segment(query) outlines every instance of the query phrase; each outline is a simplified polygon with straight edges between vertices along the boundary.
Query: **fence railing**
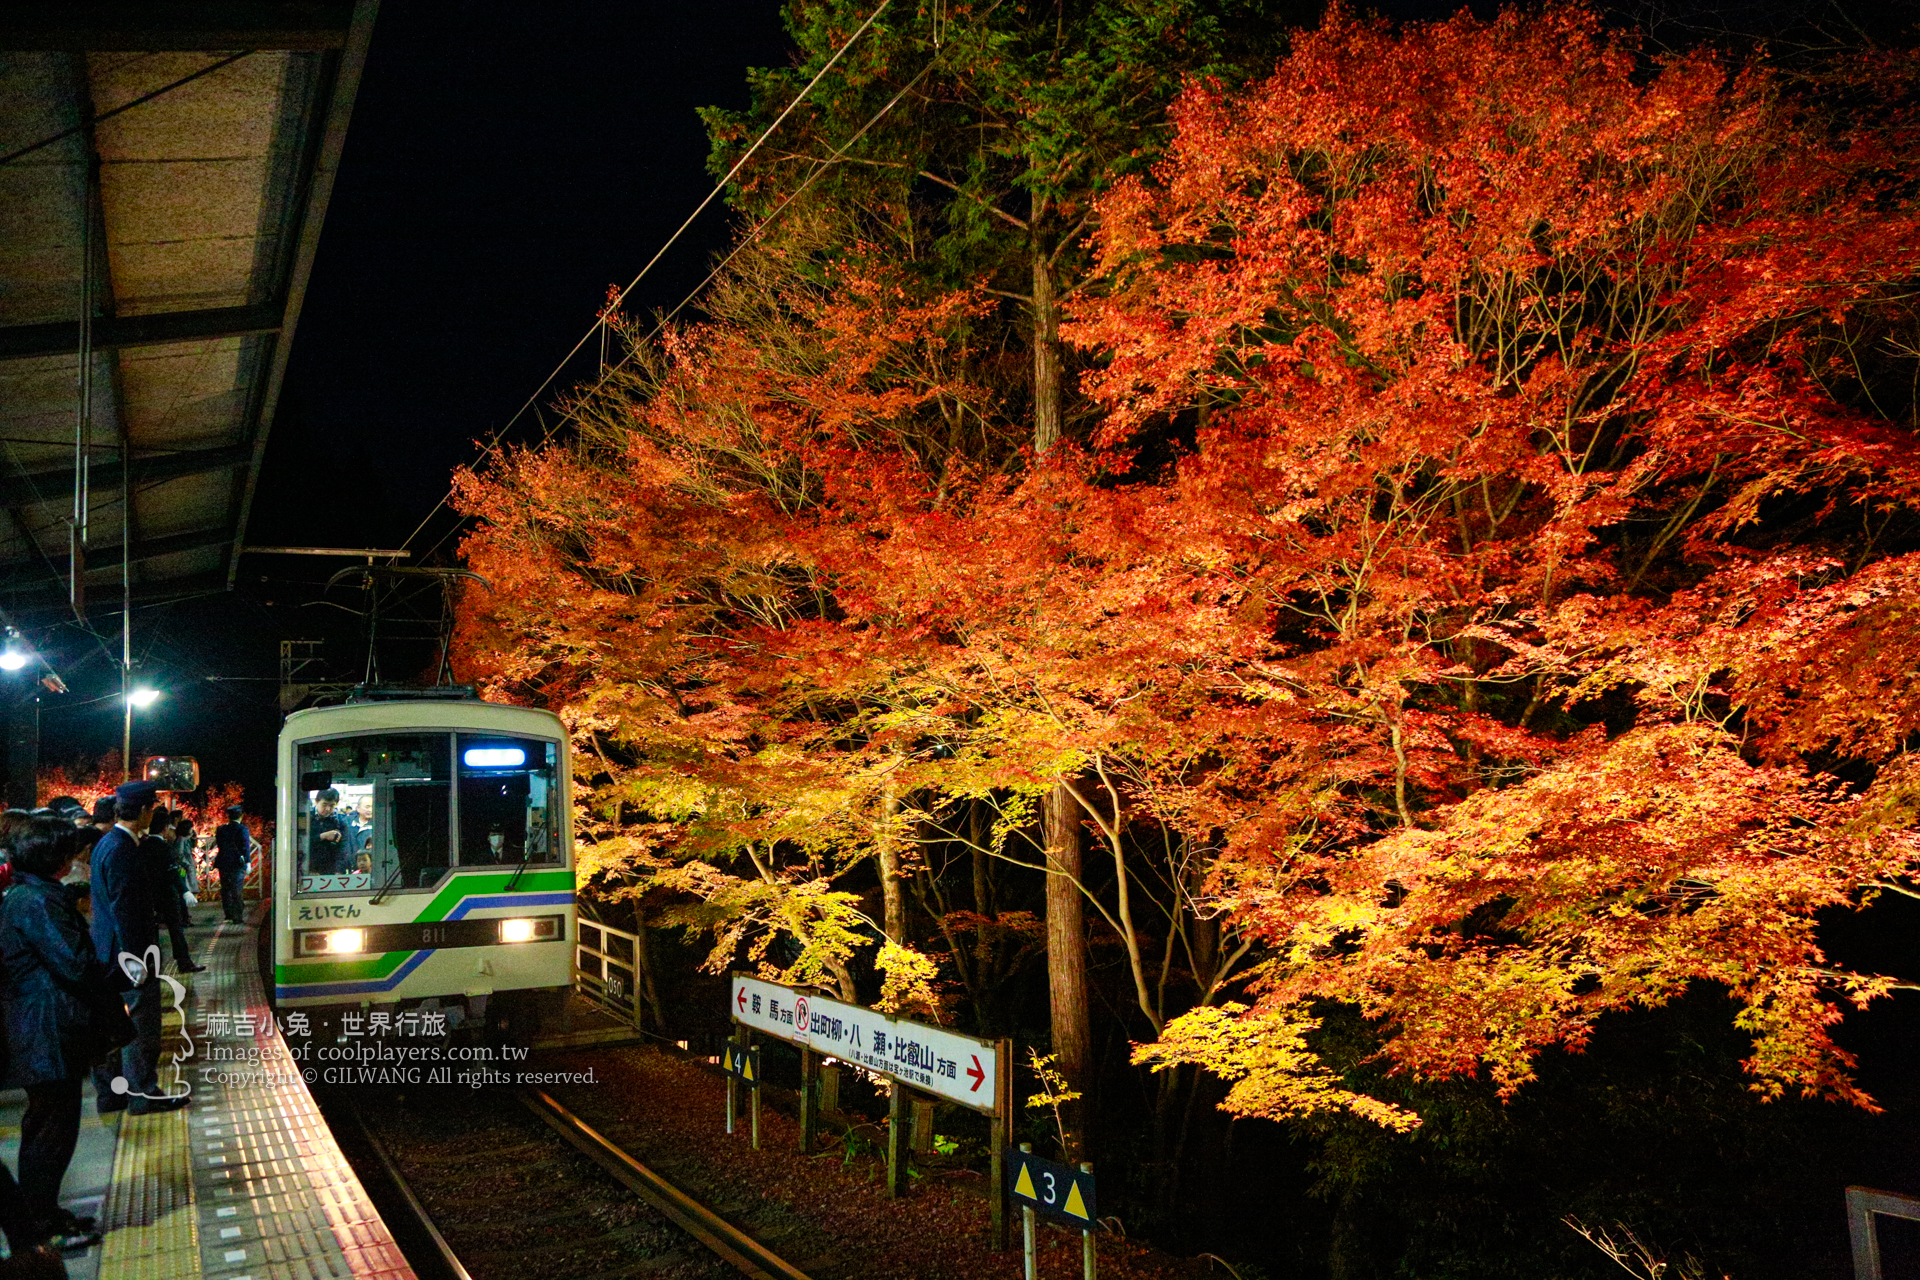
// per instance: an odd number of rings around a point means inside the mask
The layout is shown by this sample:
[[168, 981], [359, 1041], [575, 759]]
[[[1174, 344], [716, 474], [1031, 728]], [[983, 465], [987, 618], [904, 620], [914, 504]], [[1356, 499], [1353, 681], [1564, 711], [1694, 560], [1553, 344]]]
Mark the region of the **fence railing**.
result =
[[640, 941], [635, 934], [605, 924], [590, 917], [583, 906], [578, 908], [574, 972], [574, 986], [580, 993], [622, 1019], [638, 1027], [643, 1022], [637, 957]]

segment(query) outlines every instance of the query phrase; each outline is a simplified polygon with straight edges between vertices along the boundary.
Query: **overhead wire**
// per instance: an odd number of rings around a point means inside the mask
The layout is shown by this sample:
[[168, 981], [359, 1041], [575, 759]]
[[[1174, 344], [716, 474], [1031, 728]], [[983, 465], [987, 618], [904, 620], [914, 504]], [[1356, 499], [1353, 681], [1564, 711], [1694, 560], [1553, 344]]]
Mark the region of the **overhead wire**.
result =
[[[945, 51], [936, 40], [936, 52], [901, 89], [828, 157], [816, 160], [804, 179], [742, 237], [676, 305], [657, 319], [655, 325], [639, 343], [630, 344], [627, 352], [610, 368], [603, 368], [597, 380], [585, 393], [589, 397], [630, 362], [636, 351], [648, 345], [745, 250], [780, 217], [781, 213], [822, 175], [837, 163], [910, 93], [940, 61]], [[460, 530], [457, 522], [419, 558], [428, 559]], [[566, 420], [548, 423], [542, 418], [542, 444], [551, 440]], [[498, 438], [482, 451], [481, 460], [493, 453]], [[443, 507], [452, 493], [452, 489], [435, 509], [435, 513]]]
[[[701, 214], [719, 197], [751, 158], [891, 4], [893, 0], [881, 0], [877, 6], [736, 161], [626, 287], [615, 296], [595, 322], [508, 420], [498, 429], [481, 453], [482, 460], [491, 454], [508, 431], [539, 398], [581, 350], [605, 327], [608, 318]], [[407, 548], [454, 495], [451, 487], [400, 545]]]

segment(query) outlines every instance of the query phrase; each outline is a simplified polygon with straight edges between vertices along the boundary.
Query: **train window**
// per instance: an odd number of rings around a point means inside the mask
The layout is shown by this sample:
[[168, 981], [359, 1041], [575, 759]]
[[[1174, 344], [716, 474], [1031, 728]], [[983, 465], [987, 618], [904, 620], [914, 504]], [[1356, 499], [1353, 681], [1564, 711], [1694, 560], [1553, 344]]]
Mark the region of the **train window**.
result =
[[302, 788], [297, 820], [295, 894], [392, 892], [429, 887], [444, 874], [450, 862], [452, 762], [448, 733], [368, 734], [303, 743], [298, 748]]
[[558, 758], [558, 745], [551, 741], [506, 735], [462, 733], [459, 737], [458, 825], [458, 864], [462, 866], [539, 864], [559, 861], [559, 842], [555, 835]]

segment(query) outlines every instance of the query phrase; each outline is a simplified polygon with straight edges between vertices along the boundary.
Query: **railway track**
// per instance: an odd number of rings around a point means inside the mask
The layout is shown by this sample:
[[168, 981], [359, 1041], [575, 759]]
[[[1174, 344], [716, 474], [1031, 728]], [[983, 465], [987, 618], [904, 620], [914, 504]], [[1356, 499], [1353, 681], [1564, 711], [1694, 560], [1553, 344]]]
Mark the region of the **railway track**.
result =
[[618, 1280], [639, 1276], [677, 1280], [809, 1280], [805, 1274], [624, 1151], [543, 1091], [505, 1091], [436, 1089], [410, 1100], [389, 1091], [359, 1090], [324, 1100], [338, 1137], [370, 1187], [385, 1190], [375, 1198], [420, 1275], [453, 1280]]

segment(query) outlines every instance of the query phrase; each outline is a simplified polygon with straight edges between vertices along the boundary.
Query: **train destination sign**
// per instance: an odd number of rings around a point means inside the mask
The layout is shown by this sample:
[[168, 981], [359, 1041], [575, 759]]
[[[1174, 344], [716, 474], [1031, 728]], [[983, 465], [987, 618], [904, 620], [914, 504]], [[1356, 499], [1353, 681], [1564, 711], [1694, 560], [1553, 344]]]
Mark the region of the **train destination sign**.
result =
[[735, 974], [732, 980], [729, 1014], [743, 1026], [893, 1078], [916, 1089], [990, 1115], [996, 1112], [997, 1049], [992, 1042], [894, 1017], [777, 984]]

